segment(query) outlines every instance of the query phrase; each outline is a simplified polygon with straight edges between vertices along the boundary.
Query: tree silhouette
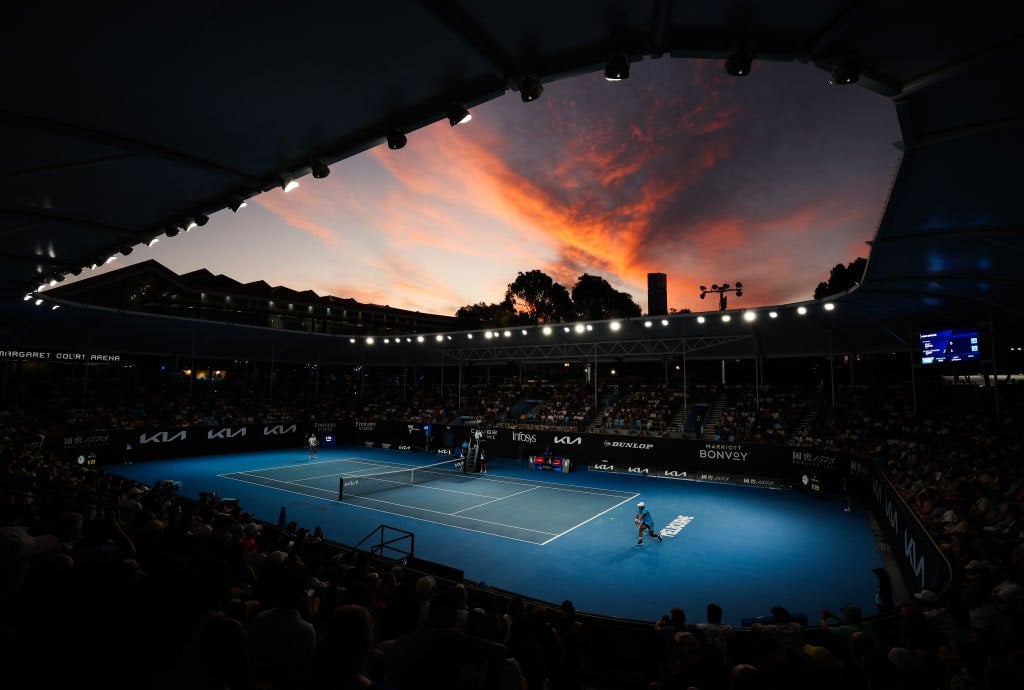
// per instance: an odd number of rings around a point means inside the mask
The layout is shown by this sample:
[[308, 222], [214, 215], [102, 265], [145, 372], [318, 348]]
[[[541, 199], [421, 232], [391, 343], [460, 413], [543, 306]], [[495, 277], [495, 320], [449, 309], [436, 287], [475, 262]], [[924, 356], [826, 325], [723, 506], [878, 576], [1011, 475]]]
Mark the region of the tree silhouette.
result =
[[831, 271], [829, 281], [819, 283], [813, 294], [813, 298], [818, 300], [831, 295], [843, 293], [859, 284], [863, 277], [868, 259], [861, 257], [847, 265], [837, 264]]
[[526, 321], [516, 311], [512, 301], [506, 300], [500, 303], [487, 304], [482, 302], [473, 305], [469, 305], [459, 308], [455, 315], [458, 327], [464, 329], [473, 329], [487, 327], [503, 327], [517, 324]]
[[598, 320], [614, 318], [627, 318], [641, 315], [641, 308], [632, 298], [630, 294], [615, 290], [604, 278], [583, 273], [572, 290], [571, 296], [576, 315], [583, 320]]
[[504, 301], [514, 304], [518, 312], [525, 313], [530, 323], [538, 324], [566, 322], [573, 319], [575, 312], [568, 290], [549, 276], [537, 269], [525, 273], [520, 272], [514, 282], [508, 285]]

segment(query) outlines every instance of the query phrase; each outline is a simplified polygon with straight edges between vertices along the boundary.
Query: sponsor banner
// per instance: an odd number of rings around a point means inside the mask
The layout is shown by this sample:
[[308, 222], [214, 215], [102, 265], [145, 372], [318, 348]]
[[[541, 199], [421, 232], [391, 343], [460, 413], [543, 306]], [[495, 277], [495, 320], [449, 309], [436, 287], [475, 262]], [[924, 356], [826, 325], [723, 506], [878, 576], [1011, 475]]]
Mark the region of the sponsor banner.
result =
[[791, 460], [794, 466], [818, 470], [831, 471], [835, 471], [838, 462], [838, 458], [834, 454], [817, 450], [810, 450], [803, 449], [799, 450], [793, 450]]
[[941, 595], [952, 583], [952, 570], [948, 560], [926, 529], [921, 524], [914, 513], [884, 475], [880, 469], [874, 466], [868, 466], [871, 473], [869, 504], [891, 548], [892, 555], [901, 571], [905, 583], [910, 591], [931, 590]]
[[212, 428], [207, 431], [207, 440], [226, 440], [245, 436], [247, 431], [246, 427], [233, 428], [228, 427], [220, 428]]
[[[773, 488], [798, 484], [801, 476], [813, 472], [827, 491], [837, 490], [842, 475], [863, 476], [872, 469], [869, 464], [853, 463], [833, 451], [701, 440], [619, 436], [575, 432], [473, 427], [387, 420], [318, 421], [313, 428], [323, 438], [333, 436], [337, 444], [450, 453], [458, 450], [477, 430], [489, 456], [521, 460], [547, 455], [571, 459], [573, 464], [597, 470], [666, 478], [732, 482]], [[292, 422], [179, 429], [152, 429], [111, 434], [79, 435], [46, 439], [52, 447], [72, 450], [111, 448], [140, 459], [246, 451], [303, 446], [311, 427]]]
[[439, 438], [431, 441], [431, 435], [434, 425], [426, 425], [416, 422], [385, 420], [380, 421], [352, 420], [335, 423], [335, 430], [338, 443], [348, 443], [369, 447], [409, 450], [421, 450], [441, 442]]
[[698, 450], [698, 459], [715, 462], [734, 463], [746, 463], [751, 460], [751, 451], [740, 444], [732, 444], [713, 442], [705, 442], [702, 447]]
[[147, 460], [198, 455], [205, 455], [255, 451], [291, 447], [299, 448], [304, 447], [304, 436], [296, 423], [277, 423], [230, 426], [196, 427], [169, 429], [150, 429], [122, 433], [121, 440], [124, 459], [135, 460]]
[[744, 485], [762, 488], [770, 488], [775, 489], [788, 488], [792, 488], [792, 483], [777, 479], [758, 477], [752, 477], [744, 476], [739, 478], [738, 482]]
[[597, 471], [627, 471], [630, 467], [642, 469], [634, 472], [679, 479], [701, 479], [702, 474], [711, 481], [735, 481], [757, 486], [757, 480], [775, 479], [779, 486], [792, 486], [811, 467], [827, 488], [838, 487], [840, 474], [849, 470], [848, 464], [832, 451], [705, 440], [617, 436], [602, 434], [556, 432], [539, 430], [495, 429], [488, 435], [488, 452], [494, 456], [524, 459], [547, 453], [572, 457], [577, 464], [590, 467], [611, 466], [616, 470], [602, 469]]
[[98, 434], [67, 436], [62, 438], [60, 445], [62, 449], [67, 450], [106, 449], [115, 446], [115, 439], [120, 440], [120, 434], [106, 433]]

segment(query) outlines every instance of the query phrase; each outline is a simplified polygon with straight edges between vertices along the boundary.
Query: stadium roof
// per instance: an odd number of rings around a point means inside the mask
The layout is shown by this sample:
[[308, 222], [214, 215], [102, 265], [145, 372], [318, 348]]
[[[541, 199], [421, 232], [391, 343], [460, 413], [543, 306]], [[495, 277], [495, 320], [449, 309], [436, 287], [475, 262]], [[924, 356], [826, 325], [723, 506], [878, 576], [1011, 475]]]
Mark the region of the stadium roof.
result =
[[[51, 347], [164, 352], [195, 348], [217, 357], [237, 348], [291, 354], [297, 359], [348, 358], [326, 337], [198, 322], [169, 326], [157, 318], [73, 305], [54, 311], [21, 299], [49, 280], [62, 277], [281, 184], [284, 177], [307, 175], [316, 161], [329, 164], [382, 144], [393, 128], [408, 133], [448, 116], [452, 103], [471, 107], [510, 92], [528, 90], [534, 77], [547, 84], [574, 74], [601, 71], [610, 59], [721, 58], [746, 48], [762, 60], [802, 62], [859, 75], [857, 85], [891, 101], [900, 122], [903, 155], [860, 287], [836, 299], [836, 311], [795, 322], [783, 318], [697, 324], [694, 319], [674, 318], [671, 339], [713, 337], [717, 345], [694, 349], [710, 356], [778, 356], [908, 349], [915, 330], [995, 323], [997, 336], [1016, 331], [1024, 311], [1020, 262], [1024, 253], [1020, 161], [1024, 160], [1024, 44], [1016, 5], [1004, 2], [800, 0], [782, 3], [766, 0], [578, 0], [537, 2], [533, 0], [396, 0], [392, 2], [99, 4], [25, 4], [9, 11], [0, 33], [4, 73], [0, 81], [0, 238], [0, 333], [5, 347]], [[500, 359], [513, 352], [459, 350], [458, 358]], [[604, 328], [578, 336], [604, 344]], [[421, 357], [392, 349], [386, 358]]]

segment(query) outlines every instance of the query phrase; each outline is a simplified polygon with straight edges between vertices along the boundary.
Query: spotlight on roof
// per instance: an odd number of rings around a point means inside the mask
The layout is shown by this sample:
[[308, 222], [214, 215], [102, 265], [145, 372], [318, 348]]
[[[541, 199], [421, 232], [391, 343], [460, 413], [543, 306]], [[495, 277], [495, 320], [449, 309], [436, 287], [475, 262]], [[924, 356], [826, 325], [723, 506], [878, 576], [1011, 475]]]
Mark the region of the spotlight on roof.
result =
[[300, 183], [291, 176], [283, 173], [280, 177], [280, 186], [286, 193], [292, 191], [298, 187]]
[[407, 142], [407, 137], [400, 129], [392, 129], [387, 134], [387, 140], [388, 148], [392, 150], [397, 150], [403, 148]]
[[330, 170], [328, 166], [320, 160], [314, 159], [310, 163], [312, 174], [315, 179], [321, 179], [325, 178], [330, 174]]
[[176, 236], [179, 232], [179, 228], [176, 226], [171, 226], [167, 228], [165, 233], [167, 237], [171, 238]]
[[132, 253], [133, 247], [129, 245], [125, 245], [120, 247], [118, 251], [123, 255], [127, 256]]
[[543, 92], [543, 86], [539, 78], [535, 75], [524, 75], [520, 81], [520, 95], [523, 102], [531, 102], [537, 100]]
[[621, 81], [629, 78], [630, 65], [628, 61], [622, 54], [611, 57], [606, 64], [604, 72], [605, 79], [609, 81]]
[[831, 74], [831, 84], [836, 85], [845, 85], [855, 83], [859, 80], [860, 75], [859, 60], [849, 56], [845, 56], [837, 59], [833, 66]]
[[449, 108], [446, 114], [450, 125], [454, 127], [460, 124], [470, 121], [472, 117], [470, 113], [466, 108], [459, 104], [452, 104]]
[[233, 200], [228, 206], [232, 212], [236, 212], [243, 208], [247, 206], [247, 202], [243, 200]]
[[200, 213], [194, 216], [194, 220], [195, 224], [199, 226], [204, 226], [209, 222], [209, 217], [204, 214]]
[[734, 49], [727, 57], [725, 63], [725, 72], [731, 76], [745, 76], [749, 74], [751, 70], [751, 65], [756, 53], [752, 48], [746, 47]]

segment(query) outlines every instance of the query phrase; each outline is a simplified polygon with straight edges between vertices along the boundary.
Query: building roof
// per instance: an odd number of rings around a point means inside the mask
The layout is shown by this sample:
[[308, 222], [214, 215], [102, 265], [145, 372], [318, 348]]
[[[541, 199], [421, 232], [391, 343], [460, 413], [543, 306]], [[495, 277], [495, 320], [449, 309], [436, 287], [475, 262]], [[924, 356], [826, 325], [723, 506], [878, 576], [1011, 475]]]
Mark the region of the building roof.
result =
[[[667, 0], [487, 0], [397, 0], [386, 3], [176, 3], [165, 7], [85, 4], [23, 5], [0, 27], [0, 54], [6, 67], [0, 79], [0, 233], [6, 244], [0, 256], [0, 328], [7, 346], [36, 346], [62, 336], [82, 347], [86, 336], [119, 327], [118, 343], [139, 335], [133, 349], [181, 347], [174, 338], [146, 339], [152, 318], [69, 305], [60, 310], [34, 309], [21, 298], [41, 285], [137, 245], [282, 184], [282, 177], [309, 175], [314, 160], [329, 164], [379, 145], [394, 128], [408, 134], [445, 117], [453, 102], [469, 108], [512, 91], [523, 93], [534, 76], [547, 85], [570, 75], [599, 71], [617, 53], [629, 59], [725, 58], [738, 48], [752, 48], [760, 60], [813, 63], [827, 74], [837, 67], [860, 74], [857, 84], [839, 88], [867, 88], [890, 101], [900, 121], [902, 157], [860, 286], [835, 300], [837, 310], [792, 324], [760, 319], [736, 346], [747, 355], [782, 356], [825, 351], [867, 352], [912, 348], [915, 330], [992, 323], [998, 337], [1013, 332], [1022, 314], [1020, 258], [1024, 249], [1019, 163], [1024, 159], [1024, 41], [1014, 3], [941, 1], [894, 3], [877, 0], [699, 0], [684, 3]], [[702, 338], [707, 333], [679, 318], [680, 336]], [[213, 349], [214, 332], [192, 333], [190, 337]], [[272, 334], [273, 348], [296, 334]], [[214, 327], [196, 323], [175, 333]], [[252, 347], [252, 334], [237, 341]]]

